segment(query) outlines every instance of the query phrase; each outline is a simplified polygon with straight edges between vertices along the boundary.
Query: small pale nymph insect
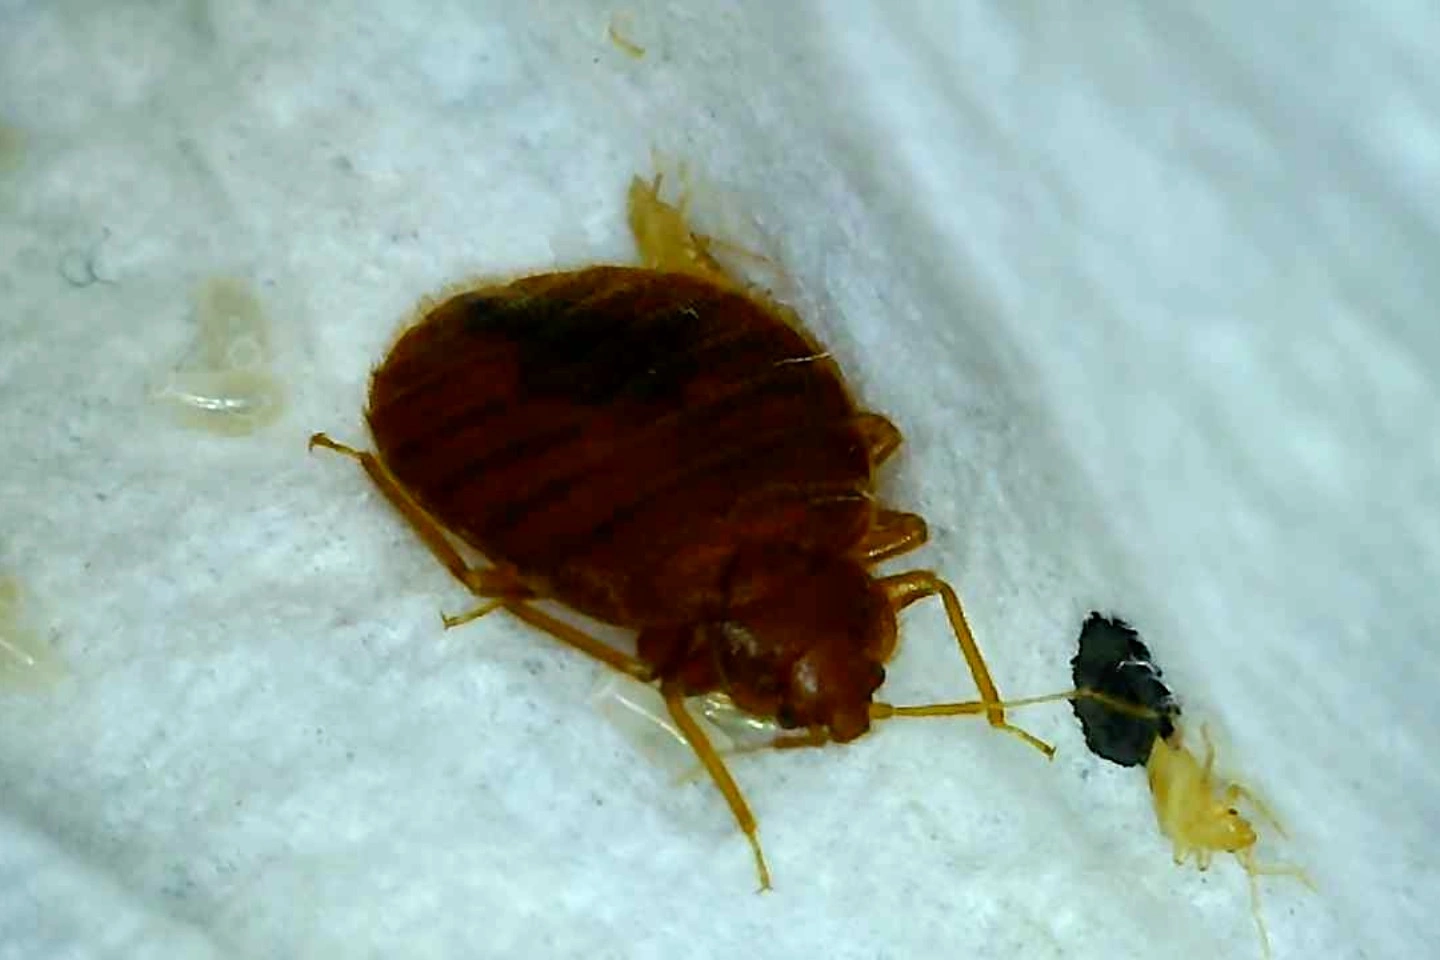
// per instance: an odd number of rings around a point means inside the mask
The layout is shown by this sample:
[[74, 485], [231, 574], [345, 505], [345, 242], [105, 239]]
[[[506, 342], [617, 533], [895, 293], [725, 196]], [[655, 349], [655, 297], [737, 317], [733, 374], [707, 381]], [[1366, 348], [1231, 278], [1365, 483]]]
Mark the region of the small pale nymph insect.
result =
[[1124, 767], [1144, 764], [1158, 826], [1172, 845], [1175, 864], [1181, 865], [1192, 859], [1200, 870], [1207, 870], [1216, 854], [1232, 854], [1248, 876], [1253, 913], [1265, 956], [1270, 957], [1269, 939], [1260, 906], [1258, 877], [1287, 874], [1313, 887], [1305, 873], [1296, 867], [1268, 865], [1257, 862], [1258, 831], [1255, 822], [1241, 811], [1247, 806], [1284, 836], [1280, 823], [1249, 789], [1216, 774], [1214, 744], [1205, 725], [1200, 728], [1204, 757], [1197, 756], [1187, 743], [1178, 704], [1137, 632], [1122, 620], [1092, 613], [1083, 626], [1072, 668], [1076, 691], [1070, 695], [1092, 753]]
[[1250, 790], [1235, 782], [1224, 780], [1215, 774], [1215, 750], [1207, 729], [1202, 725], [1203, 759], [1198, 758], [1183, 742], [1183, 730], [1178, 726], [1169, 738], [1157, 738], [1145, 767], [1159, 827], [1172, 844], [1175, 864], [1182, 865], [1192, 856], [1199, 870], [1208, 870], [1215, 854], [1231, 853], [1247, 874], [1253, 913], [1265, 957], [1271, 956], [1269, 937], [1262, 913], [1258, 877], [1276, 874], [1295, 878], [1313, 890], [1315, 886], [1304, 871], [1294, 866], [1260, 863], [1255, 854], [1259, 836], [1255, 823], [1241, 812], [1241, 805], [1247, 805], [1284, 837], [1286, 833], [1280, 823]]

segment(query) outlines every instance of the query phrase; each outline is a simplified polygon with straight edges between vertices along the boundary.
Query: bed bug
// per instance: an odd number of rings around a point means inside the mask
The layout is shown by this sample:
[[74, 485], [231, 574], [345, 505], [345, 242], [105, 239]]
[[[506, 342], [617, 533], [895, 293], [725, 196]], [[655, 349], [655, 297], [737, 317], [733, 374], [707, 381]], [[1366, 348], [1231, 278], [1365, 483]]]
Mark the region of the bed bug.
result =
[[[423, 309], [372, 373], [365, 415], [375, 452], [363, 452], [316, 433], [309, 442], [354, 458], [442, 564], [483, 603], [469, 614], [445, 619], [449, 627], [501, 609], [615, 670], [658, 687], [670, 715], [724, 798], [752, 850], [762, 890], [771, 886], [755, 819], [725, 764], [687, 709], [685, 699], [719, 692], [750, 715], [778, 722], [777, 749], [852, 742], [885, 718], [977, 714], [1049, 755], [1052, 748], [1007, 721], [1004, 706], [953, 588], [930, 570], [877, 576], [874, 566], [920, 547], [929, 537], [922, 517], [879, 504], [875, 475], [903, 440], [892, 421], [858, 406], [837, 363], [791, 310], [730, 274], [712, 254], [716, 241], [690, 229], [685, 200], [662, 201], [659, 175], [630, 184], [627, 213], [641, 262], [537, 274], [460, 290]], [[897, 612], [926, 597], [938, 597], [981, 700], [897, 707], [874, 699], [898, 640]], [[534, 605], [547, 600], [593, 620], [636, 631], [633, 655]]]
[[1231, 853], [1247, 875], [1252, 911], [1265, 958], [1271, 957], [1270, 942], [1261, 907], [1258, 877], [1270, 875], [1289, 876], [1314, 889], [1313, 883], [1304, 871], [1294, 866], [1259, 863], [1255, 849], [1259, 838], [1255, 823], [1241, 812], [1240, 805], [1244, 802], [1284, 837], [1283, 826], [1251, 790], [1235, 782], [1223, 780], [1215, 773], [1215, 749], [1207, 729], [1202, 724], [1203, 760], [1195, 755], [1185, 743], [1182, 729], [1176, 726], [1168, 737], [1157, 737], [1146, 761], [1146, 773], [1160, 830], [1172, 844], [1174, 862], [1180, 866], [1193, 856], [1198, 870], [1207, 871], [1216, 853]]

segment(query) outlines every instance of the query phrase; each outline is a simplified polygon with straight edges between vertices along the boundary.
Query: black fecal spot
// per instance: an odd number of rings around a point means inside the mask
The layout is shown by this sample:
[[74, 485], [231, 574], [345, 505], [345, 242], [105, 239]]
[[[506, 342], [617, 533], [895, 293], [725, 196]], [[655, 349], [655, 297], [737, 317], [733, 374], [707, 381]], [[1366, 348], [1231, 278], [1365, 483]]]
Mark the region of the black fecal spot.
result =
[[1092, 612], [1081, 628], [1078, 652], [1071, 661], [1074, 686], [1091, 689], [1161, 713], [1156, 719], [1124, 714], [1093, 700], [1074, 699], [1071, 705], [1082, 726], [1088, 748], [1097, 755], [1125, 767], [1146, 764], [1156, 737], [1169, 737], [1174, 731], [1174, 720], [1181, 712], [1172, 692], [1161, 680], [1162, 673], [1136, 631], [1127, 622]]

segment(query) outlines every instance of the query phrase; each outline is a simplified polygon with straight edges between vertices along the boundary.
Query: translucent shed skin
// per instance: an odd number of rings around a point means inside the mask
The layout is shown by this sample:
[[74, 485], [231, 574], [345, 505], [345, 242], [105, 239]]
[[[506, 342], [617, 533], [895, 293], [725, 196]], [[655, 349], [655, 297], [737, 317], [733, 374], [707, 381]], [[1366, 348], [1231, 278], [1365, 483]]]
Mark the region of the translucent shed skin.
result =
[[[893, 423], [858, 407], [836, 363], [789, 310], [732, 278], [710, 254], [710, 241], [690, 230], [680, 206], [659, 199], [660, 178], [631, 183], [628, 214], [644, 263], [541, 274], [456, 293], [427, 311], [401, 336], [373, 374], [366, 414], [376, 452], [360, 452], [317, 433], [311, 443], [354, 457], [445, 566], [486, 604], [452, 625], [500, 608], [615, 669], [659, 686], [671, 714], [724, 796], [752, 847], [763, 890], [770, 884], [754, 818], [725, 765], [683, 704], [687, 696], [724, 693], [741, 709], [795, 731], [774, 741], [777, 748], [852, 742], [885, 717], [977, 714], [1048, 753], [1051, 748], [1005, 721], [1004, 707], [952, 588], [928, 570], [878, 577], [870, 569], [927, 541], [922, 518], [878, 505], [875, 472], [902, 441]], [[927, 595], [940, 597], [981, 699], [971, 702], [897, 707], [874, 700], [896, 646], [898, 610]], [[542, 599], [638, 633], [634, 657], [533, 606]], [[491, 563], [479, 569], [462, 557], [453, 537]]]

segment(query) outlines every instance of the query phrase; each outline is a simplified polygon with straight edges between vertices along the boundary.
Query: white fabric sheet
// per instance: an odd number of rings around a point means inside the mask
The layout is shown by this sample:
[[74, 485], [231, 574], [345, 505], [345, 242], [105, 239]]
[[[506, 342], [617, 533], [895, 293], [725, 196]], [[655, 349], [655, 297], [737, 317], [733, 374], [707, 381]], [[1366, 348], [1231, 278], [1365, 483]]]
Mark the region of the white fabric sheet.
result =
[[[754, 957], [1259, 957], [1243, 873], [1226, 857], [1205, 875], [1172, 866], [1140, 774], [1091, 757], [1063, 704], [1016, 716], [1061, 749], [1053, 763], [967, 719], [892, 724], [849, 748], [737, 759], [733, 768], [759, 818], [776, 890], [757, 897], [749, 853], [718, 796], [640, 755], [590, 700], [601, 671], [501, 615], [446, 633], [437, 618], [466, 599], [346, 461], [305, 453], [312, 430], [361, 443], [365, 376], [418, 299], [468, 276], [631, 257], [622, 191], [658, 150], [692, 166], [702, 216], [781, 263], [790, 296], [850, 371], [865, 402], [891, 415], [908, 436], [884, 493], [930, 518], [934, 542], [913, 560], [954, 580], [1004, 693], [1062, 689], [1080, 620], [1097, 607], [1135, 621], [1194, 717], [1211, 723], [1227, 766], [1263, 794], [1291, 829], [1287, 843], [1266, 832], [1264, 855], [1308, 868], [1320, 892], [1278, 878], [1261, 885], [1276, 957], [1419, 957], [1436, 938], [1440, 492], [1437, 166], [1440, 162], [1440, 14], [1428, 3], [596, 3], [31, 3], [0, 5], [0, 434], [0, 567], [25, 587], [25, 621], [65, 664], [64, 679], [0, 692], [0, 957]], [[194, 338], [194, 292], [210, 277], [240, 278], [263, 305], [287, 405], [278, 421], [240, 438], [181, 425], [146, 393]], [[974, 695], [937, 609], [910, 610], [889, 693], [899, 700]], [[606, 36], [610, 24], [646, 51], [638, 60]]]

